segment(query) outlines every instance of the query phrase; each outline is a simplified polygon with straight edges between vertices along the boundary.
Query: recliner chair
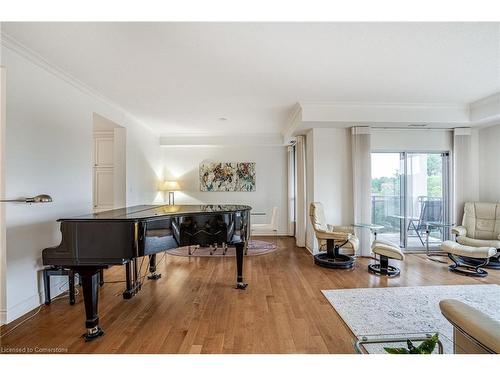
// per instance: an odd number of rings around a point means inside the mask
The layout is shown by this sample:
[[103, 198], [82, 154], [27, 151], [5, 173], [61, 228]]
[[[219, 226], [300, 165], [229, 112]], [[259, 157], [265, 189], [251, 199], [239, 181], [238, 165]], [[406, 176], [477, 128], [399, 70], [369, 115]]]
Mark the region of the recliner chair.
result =
[[[449, 256], [455, 264], [449, 267], [451, 270], [474, 276], [484, 276], [488, 274], [479, 267], [486, 267], [496, 269], [500, 269], [499, 251], [500, 247], [500, 203], [470, 202], [466, 202], [464, 208], [464, 214], [461, 226], [453, 227], [451, 231], [456, 237], [456, 243], [452, 241], [444, 241], [441, 248], [450, 255]], [[460, 270], [460, 268], [467, 268], [474, 271], [468, 271]]]
[[327, 224], [322, 203], [314, 202], [310, 204], [309, 216], [321, 249], [326, 246], [326, 253], [319, 253], [314, 256], [315, 264], [329, 268], [351, 268], [354, 262], [354, 258], [345, 254], [340, 254], [340, 249], [346, 249], [354, 254], [356, 253], [359, 247], [359, 240], [355, 234], [353, 226], [336, 226]]
[[458, 300], [451, 299], [441, 300], [439, 304], [441, 311], [444, 316], [454, 327], [454, 353], [459, 354], [491, 354], [500, 353], [500, 322], [485, 314], [469, 305]]

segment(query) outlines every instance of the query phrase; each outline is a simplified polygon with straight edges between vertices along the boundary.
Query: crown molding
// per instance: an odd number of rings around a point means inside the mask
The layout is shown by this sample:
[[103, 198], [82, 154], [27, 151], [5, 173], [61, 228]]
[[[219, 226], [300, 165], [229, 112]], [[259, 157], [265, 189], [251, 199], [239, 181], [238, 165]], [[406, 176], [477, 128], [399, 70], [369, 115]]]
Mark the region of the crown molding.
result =
[[8, 34], [4, 31], [0, 31], [0, 45], [11, 50], [54, 76], [62, 80], [81, 92], [101, 102], [119, 112], [134, 122], [136, 122], [150, 131], [154, 134], [158, 135], [156, 132], [142, 121], [119, 105], [119, 104], [108, 98], [96, 90], [47, 60], [41, 55], [23, 44], [13, 37]]
[[198, 147], [243, 146], [270, 146], [275, 147], [277, 146], [284, 147], [283, 137], [280, 133], [250, 134], [233, 134], [235, 135], [221, 134], [216, 135], [212, 134], [199, 133], [201, 134], [170, 134], [160, 136], [160, 146], [165, 147]]
[[300, 125], [302, 121], [302, 108], [300, 103], [295, 103], [291, 110], [288, 118], [287, 125], [282, 133], [283, 135], [283, 139], [286, 144], [289, 144], [292, 139], [294, 134], [296, 130]]
[[305, 107], [309, 106], [328, 107], [366, 107], [389, 108], [459, 108], [463, 109], [468, 107], [468, 103], [434, 102], [371, 102], [349, 101], [334, 101], [330, 102], [324, 101], [301, 101], [299, 106]]
[[467, 104], [405, 103], [351, 103], [353, 102], [341, 103], [337, 103], [301, 104], [302, 110], [302, 122], [317, 122], [348, 123], [361, 124], [366, 123], [370, 124], [379, 123], [436, 123], [463, 124], [469, 122], [469, 107]]
[[471, 123], [482, 127], [491, 126], [500, 123], [500, 92], [494, 94], [478, 100], [474, 102], [470, 103], [470, 117]]

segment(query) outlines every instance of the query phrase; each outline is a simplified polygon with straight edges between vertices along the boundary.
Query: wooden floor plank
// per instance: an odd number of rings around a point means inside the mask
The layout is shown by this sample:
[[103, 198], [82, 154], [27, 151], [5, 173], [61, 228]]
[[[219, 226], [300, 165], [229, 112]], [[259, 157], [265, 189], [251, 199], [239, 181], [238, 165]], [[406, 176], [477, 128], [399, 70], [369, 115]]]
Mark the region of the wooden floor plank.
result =
[[[82, 297], [77, 295], [77, 303], [71, 307], [66, 299], [55, 300], [50, 306], [43, 306], [38, 314], [1, 339], [1, 348], [62, 348], [71, 353], [353, 353], [353, 335], [321, 293], [323, 289], [495, 283], [500, 283], [500, 271], [490, 270], [490, 275], [482, 279], [471, 278], [449, 272], [446, 265], [430, 261], [423, 255], [408, 255], [401, 265], [401, 277], [390, 279], [378, 277], [366, 272], [370, 259], [359, 258], [352, 270], [331, 270], [315, 266], [309, 251], [295, 246], [292, 238], [280, 237], [278, 252], [245, 258], [245, 277], [250, 286], [244, 291], [234, 289], [235, 263], [233, 258], [185, 258], [166, 255], [158, 267], [163, 276], [157, 281], [146, 280], [140, 293], [130, 300], [124, 300], [121, 296], [124, 283], [107, 283], [101, 288], [99, 305], [101, 322], [106, 335], [87, 344], [79, 337], [83, 333], [84, 311]], [[114, 267], [105, 271], [105, 281], [120, 281], [124, 279], [123, 267]], [[1, 332], [6, 332], [24, 318], [23, 317], [1, 328]]]

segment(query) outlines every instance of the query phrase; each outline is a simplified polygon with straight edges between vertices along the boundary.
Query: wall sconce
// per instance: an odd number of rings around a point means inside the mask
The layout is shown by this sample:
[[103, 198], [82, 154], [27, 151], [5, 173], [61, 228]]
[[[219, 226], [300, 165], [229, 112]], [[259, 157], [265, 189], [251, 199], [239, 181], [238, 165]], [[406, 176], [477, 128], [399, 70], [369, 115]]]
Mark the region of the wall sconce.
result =
[[169, 195], [168, 203], [169, 205], [173, 205], [175, 204], [174, 197], [174, 192], [181, 189], [177, 181], [164, 181], [160, 186], [159, 190], [164, 192], [164, 195], [167, 191]]
[[34, 197], [30, 197], [14, 199], [8, 199], [4, 200], [4, 199], [0, 200], [0, 202], [8, 202], [29, 203], [47, 203], [52, 202], [52, 197], [49, 195], [45, 194], [41, 194]]

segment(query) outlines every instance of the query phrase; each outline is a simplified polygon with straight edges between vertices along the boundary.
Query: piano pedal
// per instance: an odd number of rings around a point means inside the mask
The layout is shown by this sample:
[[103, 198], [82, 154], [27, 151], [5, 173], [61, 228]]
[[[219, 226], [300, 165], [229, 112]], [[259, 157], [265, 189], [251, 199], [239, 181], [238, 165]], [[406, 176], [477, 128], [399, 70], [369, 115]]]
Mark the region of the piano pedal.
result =
[[236, 290], [237, 289], [245, 290], [247, 288], [248, 284], [246, 283], [241, 282], [237, 282], [236, 286]]
[[223, 254], [225, 257], [228, 248], [227, 244], [225, 242], [222, 244], [223, 248]]
[[214, 243], [213, 248], [211, 245], [211, 249], [214, 249], [210, 251], [210, 255], [212, 255], [218, 250], [217, 243]]
[[195, 251], [199, 249], [200, 246], [198, 245], [196, 245], [192, 247], [190, 246], [188, 246], [188, 254], [189, 256], [193, 255]]
[[158, 273], [155, 272], [151, 274], [146, 277], [150, 280], [156, 280], [160, 279], [162, 275]]
[[87, 329], [87, 333], [83, 334], [82, 337], [84, 338], [85, 342], [88, 342], [93, 340], [103, 335], [105, 333], [104, 332], [99, 326], [95, 326], [95, 327]]

